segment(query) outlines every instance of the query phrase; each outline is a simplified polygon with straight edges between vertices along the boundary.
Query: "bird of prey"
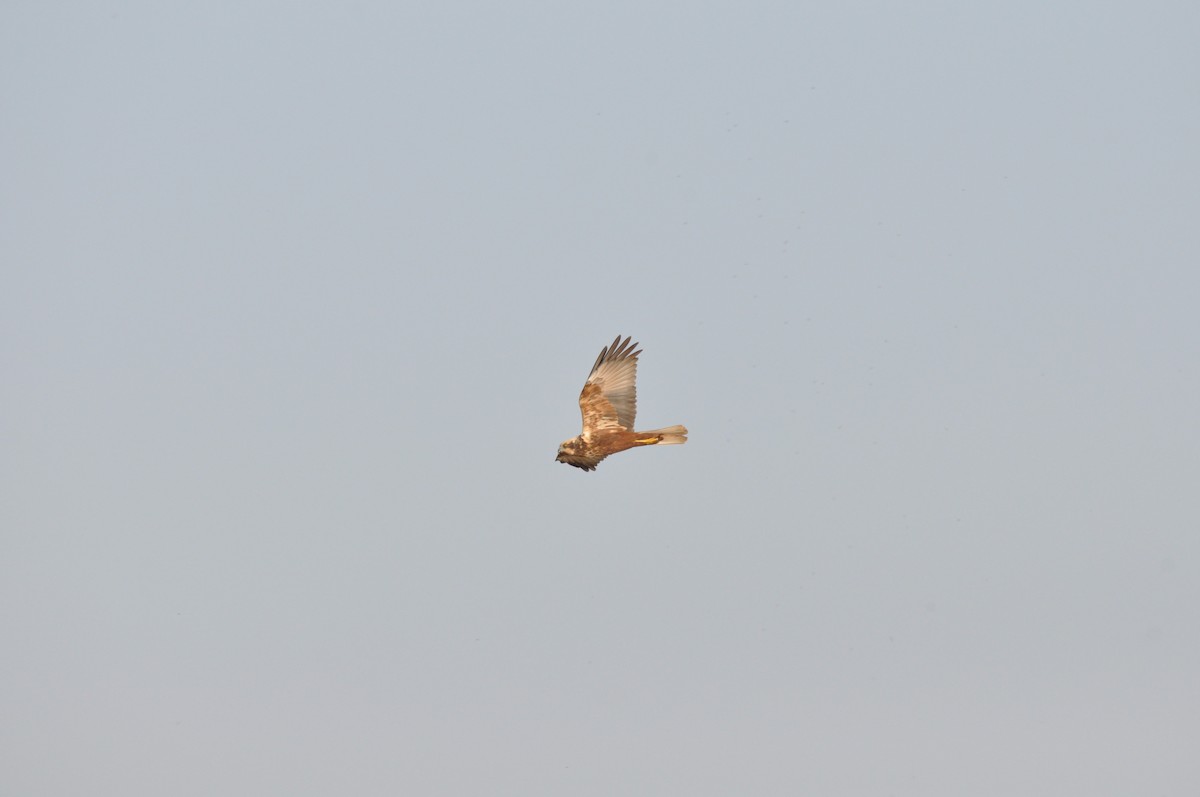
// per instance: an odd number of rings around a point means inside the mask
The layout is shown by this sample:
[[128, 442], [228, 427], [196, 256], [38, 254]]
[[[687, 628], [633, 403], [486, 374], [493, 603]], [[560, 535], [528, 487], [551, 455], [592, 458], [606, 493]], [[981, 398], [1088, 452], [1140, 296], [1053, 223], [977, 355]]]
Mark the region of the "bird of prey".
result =
[[684, 444], [687, 440], [687, 429], [681, 424], [649, 431], [633, 431], [636, 408], [636, 379], [637, 357], [641, 352], [628, 336], [622, 343], [619, 334], [612, 344], [602, 349], [578, 398], [583, 420], [583, 434], [561, 443], [555, 460], [588, 471], [595, 470], [598, 463], [609, 455], [638, 446]]

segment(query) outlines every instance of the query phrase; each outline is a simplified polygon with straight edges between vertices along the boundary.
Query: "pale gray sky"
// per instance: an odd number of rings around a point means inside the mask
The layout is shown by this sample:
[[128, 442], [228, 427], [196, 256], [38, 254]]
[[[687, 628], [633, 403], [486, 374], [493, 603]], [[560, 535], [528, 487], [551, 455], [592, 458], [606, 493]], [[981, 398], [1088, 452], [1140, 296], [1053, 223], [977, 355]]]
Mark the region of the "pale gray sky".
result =
[[[1200, 7], [1187, 2], [825, 3], [61, 3], [9, 2], [0, 13], [0, 343], [3, 494], [0, 504], [0, 792], [15, 795], [1023, 795], [1193, 795], [1200, 786], [1200, 268]], [[597, 352], [619, 332], [642, 342], [639, 425], [687, 424], [689, 445], [619, 455], [591, 475], [553, 462], [557, 443], [579, 432], [576, 396]]]

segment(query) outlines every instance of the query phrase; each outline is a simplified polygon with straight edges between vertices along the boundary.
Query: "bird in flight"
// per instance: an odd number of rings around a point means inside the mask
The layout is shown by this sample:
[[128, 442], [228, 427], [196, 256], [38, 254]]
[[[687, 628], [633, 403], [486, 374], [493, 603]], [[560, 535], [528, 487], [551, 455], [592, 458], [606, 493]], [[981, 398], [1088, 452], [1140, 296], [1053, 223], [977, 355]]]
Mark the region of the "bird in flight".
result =
[[561, 443], [555, 460], [588, 471], [595, 470], [598, 463], [609, 455], [635, 447], [654, 445], [673, 445], [687, 442], [687, 430], [682, 424], [649, 431], [633, 431], [636, 412], [636, 379], [637, 357], [641, 352], [628, 336], [622, 343], [619, 334], [612, 344], [602, 349], [581, 392], [579, 400], [583, 421], [583, 434]]

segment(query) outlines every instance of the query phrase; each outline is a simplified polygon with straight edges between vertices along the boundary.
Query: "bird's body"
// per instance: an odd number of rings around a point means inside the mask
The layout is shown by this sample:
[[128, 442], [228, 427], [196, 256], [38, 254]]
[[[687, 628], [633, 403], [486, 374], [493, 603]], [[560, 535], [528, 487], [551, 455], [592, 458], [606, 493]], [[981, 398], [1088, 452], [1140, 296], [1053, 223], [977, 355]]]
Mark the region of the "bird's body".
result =
[[639, 446], [683, 444], [687, 441], [687, 429], [681, 425], [641, 432], [632, 430], [636, 413], [636, 377], [637, 357], [641, 352], [628, 336], [623, 342], [618, 335], [613, 343], [601, 351], [580, 395], [579, 402], [583, 419], [583, 431], [581, 435], [563, 442], [558, 449], [557, 461], [588, 471], [594, 470], [599, 462], [611, 454]]

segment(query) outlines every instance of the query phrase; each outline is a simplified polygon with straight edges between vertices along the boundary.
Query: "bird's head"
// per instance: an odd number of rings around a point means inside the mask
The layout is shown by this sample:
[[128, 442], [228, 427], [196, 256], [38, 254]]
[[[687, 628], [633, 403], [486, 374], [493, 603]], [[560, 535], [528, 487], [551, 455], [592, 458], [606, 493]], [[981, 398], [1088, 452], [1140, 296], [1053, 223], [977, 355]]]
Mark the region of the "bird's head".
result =
[[561, 442], [557, 452], [556, 461], [563, 462], [565, 457], [573, 456], [578, 452], [579, 438], [577, 437]]

